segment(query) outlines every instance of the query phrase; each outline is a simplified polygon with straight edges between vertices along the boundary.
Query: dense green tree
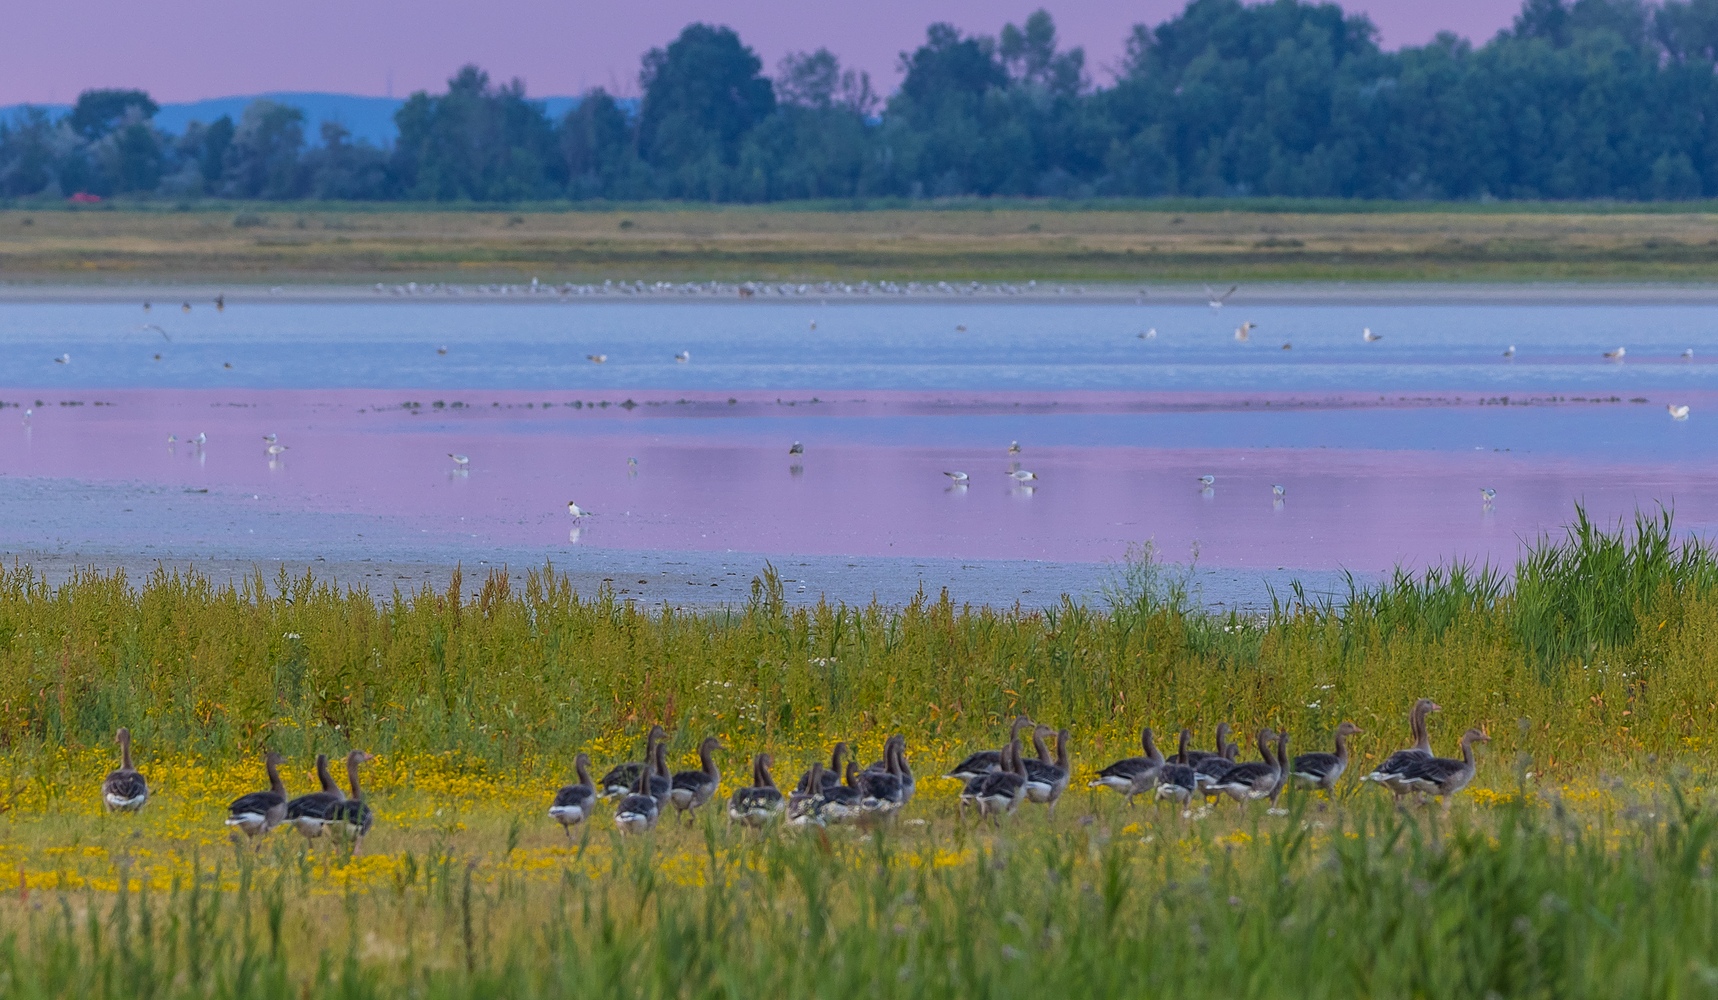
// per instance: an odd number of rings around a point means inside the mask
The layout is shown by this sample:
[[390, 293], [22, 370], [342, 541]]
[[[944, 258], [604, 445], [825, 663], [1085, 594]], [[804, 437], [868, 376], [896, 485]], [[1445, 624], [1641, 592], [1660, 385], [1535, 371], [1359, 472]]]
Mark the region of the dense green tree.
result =
[[81, 92], [67, 120], [68, 126], [82, 138], [92, 141], [100, 139], [121, 126], [151, 119], [160, 108], [144, 91], [121, 89], [96, 89]]
[[512, 200], [551, 196], [565, 187], [564, 160], [556, 152], [552, 128], [540, 104], [526, 99], [522, 81], [495, 88], [484, 71], [468, 64], [449, 80], [447, 94], [433, 97], [422, 91], [413, 94], [395, 116], [399, 132], [392, 162], [396, 184], [405, 196], [434, 200]]
[[675, 197], [726, 198], [737, 178], [734, 174], [743, 137], [776, 109], [772, 83], [761, 75], [762, 63], [731, 29], [698, 23], [687, 26], [665, 49], [653, 49], [645, 55], [639, 81], [643, 94], [638, 130], [638, 147], [642, 160], [657, 170], [664, 193]]
[[568, 181], [568, 196], [579, 199], [605, 197], [641, 197], [649, 193], [649, 177], [637, 157], [631, 124], [621, 105], [604, 89], [599, 88], [586, 92], [564, 118], [556, 131]]
[[902, 83], [881, 105], [868, 80], [826, 50], [789, 55], [766, 77], [757, 55], [729, 28], [696, 23], [644, 58], [637, 103], [592, 90], [557, 123], [516, 82], [497, 87], [477, 67], [463, 67], [441, 94], [415, 93], [397, 114], [398, 140], [387, 152], [358, 144], [336, 126], [307, 148], [297, 111], [264, 104], [170, 138], [152, 127], [155, 104], [143, 91], [89, 90], [63, 119], [28, 110], [0, 124], [0, 197], [47, 197], [94, 193], [500, 201], [554, 197], [737, 200], [911, 196], [1273, 195], [1360, 198], [1676, 199], [1718, 195], [1718, 0], [1524, 0], [1512, 26], [1478, 45], [1448, 35], [1388, 53], [1368, 19], [1321, 0], [1191, 0], [1176, 17], [1132, 30], [1121, 66], [1098, 82], [1090, 78], [1082, 50], [1061, 45], [1052, 16], [1041, 10], [991, 36], [931, 24], [922, 45], [901, 55]]
[[305, 193], [307, 182], [300, 155], [304, 143], [302, 110], [267, 100], [257, 100], [247, 106], [224, 153], [220, 193], [231, 197], [277, 199], [298, 197]]

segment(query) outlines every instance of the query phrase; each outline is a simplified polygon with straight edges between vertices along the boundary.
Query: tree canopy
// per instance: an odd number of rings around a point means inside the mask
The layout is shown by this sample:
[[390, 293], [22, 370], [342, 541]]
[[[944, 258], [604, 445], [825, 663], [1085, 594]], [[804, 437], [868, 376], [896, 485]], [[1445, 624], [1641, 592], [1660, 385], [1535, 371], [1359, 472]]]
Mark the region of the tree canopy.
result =
[[697, 22], [643, 57], [636, 101], [593, 89], [557, 121], [515, 81], [497, 85], [477, 66], [460, 68], [441, 93], [413, 93], [397, 113], [398, 139], [386, 149], [355, 142], [338, 125], [307, 138], [297, 110], [259, 101], [236, 122], [224, 118], [171, 136], [153, 125], [157, 104], [137, 90], [88, 90], [61, 119], [33, 110], [0, 124], [0, 198], [102, 195], [489, 201], [658, 198], [727, 201], [821, 198], [997, 196], [1267, 196], [1402, 199], [1681, 199], [1718, 196], [1718, 0], [1525, 0], [1511, 26], [1480, 45], [1444, 33], [1425, 45], [1386, 51], [1367, 17], [1308, 0], [1192, 0], [1170, 20], [1132, 29], [1123, 61], [1096, 80], [1082, 50], [1065, 46], [1044, 10], [988, 36], [932, 23], [920, 45], [900, 55], [901, 84], [885, 99], [828, 49], [789, 54], [767, 75], [762, 61], [731, 28]]

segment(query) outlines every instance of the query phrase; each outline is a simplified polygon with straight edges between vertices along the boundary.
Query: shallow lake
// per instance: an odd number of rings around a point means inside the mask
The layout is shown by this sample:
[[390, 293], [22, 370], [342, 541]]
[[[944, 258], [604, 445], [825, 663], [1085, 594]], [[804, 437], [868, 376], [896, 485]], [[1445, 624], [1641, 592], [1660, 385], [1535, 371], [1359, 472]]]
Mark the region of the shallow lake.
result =
[[[1129, 550], [1150, 541], [1165, 558], [1186, 563], [1196, 546], [1206, 600], [1254, 605], [1295, 577], [1329, 589], [1345, 570], [1363, 575], [1454, 560], [1511, 562], [1524, 542], [1568, 524], [1578, 502], [1604, 522], [1665, 504], [1687, 532], [1718, 529], [1718, 336], [1718, 306], [1567, 304], [1165, 305], [1139, 304], [944, 302], [426, 302], [230, 303], [224, 311], [79, 302], [0, 304], [0, 549], [45, 565], [199, 563], [556, 565], [644, 599], [692, 603], [739, 599], [766, 558], [781, 571], [791, 596], [896, 601], [947, 585], [957, 600], [1040, 603], [1067, 591], [1093, 597]], [[287, 450], [271, 458], [262, 436], [272, 432]], [[1016, 467], [1038, 477], [1022, 486], [1008, 475]], [[596, 513], [574, 522], [567, 500]]]

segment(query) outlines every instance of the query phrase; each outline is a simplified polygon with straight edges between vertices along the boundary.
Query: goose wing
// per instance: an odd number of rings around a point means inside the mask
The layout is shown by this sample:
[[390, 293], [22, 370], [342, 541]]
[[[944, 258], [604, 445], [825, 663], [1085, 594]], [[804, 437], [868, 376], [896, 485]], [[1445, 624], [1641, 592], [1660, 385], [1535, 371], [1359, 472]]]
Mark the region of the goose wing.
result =
[[1414, 762], [1399, 775], [1402, 781], [1422, 787], [1429, 785], [1441, 786], [1463, 771], [1466, 766], [1463, 760], [1430, 757]]
[[1374, 781], [1382, 777], [1400, 775], [1410, 764], [1432, 758], [1429, 752], [1414, 747], [1394, 752], [1367, 776]]
[[326, 822], [334, 818], [339, 804], [344, 801], [340, 796], [329, 792], [315, 792], [292, 799], [287, 803], [286, 816], [288, 821], [303, 821]]
[[1327, 752], [1311, 752], [1298, 755], [1293, 759], [1291, 772], [1296, 775], [1315, 780], [1321, 779], [1338, 767], [1339, 762], [1335, 754]]
[[1271, 765], [1261, 762], [1250, 762], [1235, 765], [1212, 783], [1212, 787], [1224, 789], [1246, 790], [1273, 783], [1276, 775]]
[[994, 750], [974, 752], [949, 771], [946, 776], [953, 778], [969, 778], [995, 771], [1000, 768], [1001, 752]]
[[367, 834], [373, 825], [374, 813], [370, 806], [360, 799], [348, 799], [341, 802], [334, 811], [333, 819], [337, 822], [342, 822], [352, 831], [359, 835]]
[[229, 817], [236, 817], [247, 815], [263, 815], [285, 803], [285, 796], [272, 791], [260, 791], [247, 794], [236, 799], [229, 804]]
[[617, 765], [609, 770], [602, 778], [598, 785], [607, 796], [625, 796], [636, 782], [645, 765], [639, 762], [629, 762]]
[[594, 790], [588, 786], [580, 784], [563, 786], [557, 792], [550, 808], [554, 809], [577, 808], [588, 809], [595, 797]]
[[1221, 756], [1212, 755], [1194, 766], [1196, 784], [1203, 786], [1209, 786], [1214, 784], [1239, 765]]

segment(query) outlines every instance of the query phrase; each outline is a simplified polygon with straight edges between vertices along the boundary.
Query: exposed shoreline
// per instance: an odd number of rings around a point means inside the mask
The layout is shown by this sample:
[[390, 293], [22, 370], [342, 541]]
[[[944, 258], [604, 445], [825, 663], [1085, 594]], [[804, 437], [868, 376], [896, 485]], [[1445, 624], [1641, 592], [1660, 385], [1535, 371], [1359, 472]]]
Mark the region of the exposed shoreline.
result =
[[[873, 305], [982, 302], [986, 304], [1203, 305], [1208, 299], [1204, 286], [1179, 283], [1044, 282], [1034, 290], [1002, 291], [993, 283], [976, 291], [926, 289], [907, 294], [816, 289], [795, 295], [764, 294], [742, 297], [731, 288], [697, 293], [675, 290], [561, 292], [546, 284], [533, 293], [529, 284], [511, 284], [504, 292], [487, 283], [465, 284], [456, 293], [440, 285], [394, 282], [340, 284], [326, 283], [268, 284], [254, 281], [128, 282], [93, 277], [89, 282], [49, 281], [0, 281], [0, 304], [140, 304], [147, 301], [168, 308], [185, 301], [203, 307], [220, 298], [226, 305], [357, 303], [564, 305], [622, 303], [756, 306], [837, 303]], [[1614, 305], [1718, 305], [1718, 282], [1637, 283], [1587, 280], [1471, 282], [1309, 281], [1244, 283], [1229, 301], [1231, 305], [1365, 304]]]

